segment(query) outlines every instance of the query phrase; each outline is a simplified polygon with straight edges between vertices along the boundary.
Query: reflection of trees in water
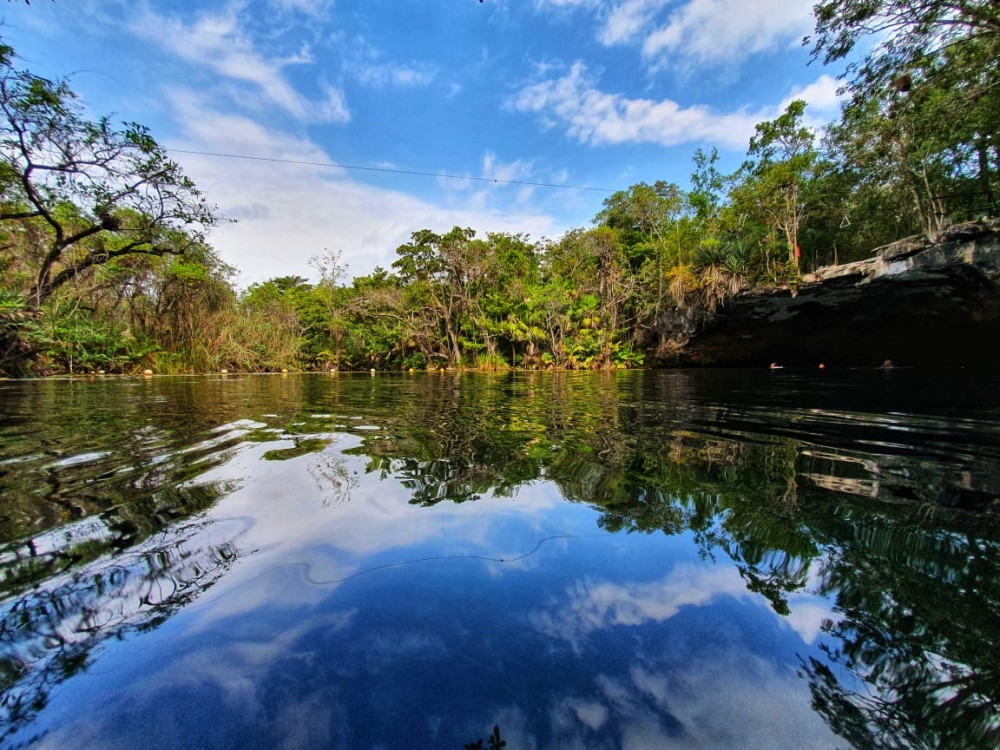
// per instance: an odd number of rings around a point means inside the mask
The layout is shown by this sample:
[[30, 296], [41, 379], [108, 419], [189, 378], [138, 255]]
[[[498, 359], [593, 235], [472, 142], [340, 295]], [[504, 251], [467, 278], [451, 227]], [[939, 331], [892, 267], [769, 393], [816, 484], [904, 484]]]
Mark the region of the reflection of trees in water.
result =
[[210, 508], [223, 495], [236, 489], [232, 482], [169, 487], [164, 486], [132, 502], [113, 505], [103, 512], [45, 530], [0, 550], [0, 592], [4, 597], [17, 596], [35, 585], [76, 569], [103, 555], [119, 553], [141, 543], [179, 521]]
[[827, 652], [830, 661], [863, 681], [867, 689], [859, 690], [838, 680], [828, 666], [814, 659], [805, 665], [816, 707], [844, 737], [863, 747], [1000, 747], [1000, 583], [997, 573], [1000, 562], [1000, 546], [993, 535], [986, 537], [973, 525], [946, 527], [886, 516], [864, 519], [856, 508], [851, 515], [824, 513], [815, 526], [839, 542], [821, 576], [820, 593], [836, 597], [839, 620], [825, 628], [836, 640]]
[[[804, 667], [817, 708], [833, 729], [859, 747], [997, 747], [1000, 741], [1000, 550], [995, 527], [988, 520], [939, 507], [933, 523], [927, 523], [925, 504], [884, 505], [856, 495], [834, 495], [806, 484], [796, 490], [792, 482], [805, 468], [788, 445], [738, 445], [725, 458], [714, 448], [695, 449], [673, 470], [647, 452], [643, 472], [634, 473], [620, 494], [635, 498], [611, 504], [602, 499], [601, 525], [609, 530], [692, 532], [706, 554], [721, 550], [735, 562], [749, 589], [767, 596], [778, 613], [789, 614], [789, 595], [799, 591], [822, 595], [835, 603], [836, 620], [822, 626], [836, 646], [826, 645], [827, 664], [812, 657]], [[569, 485], [576, 498], [586, 499], [589, 488]], [[606, 481], [592, 485], [606, 499]]]
[[149, 498], [224, 464], [241, 444], [244, 431], [230, 424], [238, 418], [221, 382], [125, 382], [108, 380], [101, 382], [55, 382], [16, 384], [5, 389], [0, 436], [0, 453], [5, 459], [0, 468], [0, 544], [35, 535], [38, 530], [132, 505], [137, 509], [128, 521], [148, 531], [161, 526], [149, 516], [169, 514], [163, 503]]
[[[536, 375], [275, 379], [138, 385], [147, 395], [98, 409], [85, 387], [32, 389], [25, 407], [9, 408], [51, 428], [28, 430], [11, 418], [1, 424], [0, 539], [31, 539], [0, 551], [0, 584], [6, 597], [0, 642], [4, 719], [17, 723], [37, 711], [54, 685], [84, 667], [103, 638], [154, 626], [211, 584], [231, 565], [236, 550], [225, 542], [210, 543], [190, 518], [213, 504], [229, 487], [193, 487], [190, 482], [250, 442], [293, 441], [267, 454], [274, 461], [310, 455], [308, 469], [330, 506], [346, 502], [355, 484], [340, 453], [327, 447], [334, 433], [351, 433], [362, 445], [346, 452], [366, 456], [368, 471], [404, 482], [415, 504], [471, 500], [486, 494], [512, 496], [528, 482], [550, 479], [566, 498], [596, 506], [607, 531], [691, 533], [705, 554], [732, 558], [750, 589], [765, 595], [780, 614], [794, 608], [796, 592], [816, 593], [834, 602], [836, 619], [823, 625], [829, 638], [826, 658], [803, 664], [817, 708], [839, 734], [861, 747], [997, 746], [1000, 686], [999, 534], [992, 508], [1000, 491], [995, 431], [965, 423], [954, 437], [947, 421], [809, 409], [734, 400], [732, 389], [715, 395], [698, 374], [553, 373]], [[238, 425], [245, 418], [267, 426]]]
[[[198, 481], [207, 471], [226, 464], [240, 448], [262, 436], [249, 436], [256, 424], [242, 421], [270, 399], [281, 397], [284, 410], [274, 418], [279, 422], [295, 420], [303, 381], [225, 381], [172, 379], [163, 381], [54, 382], [10, 385], [6, 390], [0, 433], [0, 495], [3, 499], [0, 517], [0, 681], [0, 737], [16, 732], [44, 707], [54, 686], [88, 667], [103, 641], [156, 627], [220, 579], [234, 563], [239, 552], [231, 537], [218, 539], [219, 530], [201, 516], [240, 483]], [[326, 499], [336, 503], [350, 488], [339, 461], [315, 466], [317, 482], [335, 486]], [[273, 441], [288, 436], [280, 429], [262, 439]]]
[[0, 617], [0, 722], [5, 728], [4, 737], [18, 730], [45, 706], [50, 693], [58, 684], [88, 667], [101, 643], [110, 638], [120, 638], [129, 633], [152, 630], [219, 580], [234, 565], [239, 553], [232, 541], [213, 539], [213, 530], [207, 520], [184, 521], [166, 533], [124, 552], [83, 565], [49, 579], [46, 584], [4, 602]]
[[[636, 381], [553, 381], [547, 385], [531, 380], [484, 389], [430, 388], [398, 417], [390, 440], [368, 440], [357, 452], [370, 456], [369, 470], [396, 475], [411, 489], [414, 504], [469, 500], [488, 492], [512, 496], [520, 485], [544, 476], [568, 499], [593, 504], [601, 511], [600, 525], [608, 531], [691, 532], [706, 555], [723, 554], [733, 560], [750, 590], [766, 595], [778, 613], [789, 614], [795, 593], [820, 594], [834, 603], [835, 621], [824, 622], [827, 660], [810, 659], [803, 667], [817, 707], [836, 732], [860, 747], [994, 747], [1000, 744], [1000, 624], [998, 530], [990, 515], [980, 512], [1000, 487], [991, 462], [950, 462], [939, 446], [947, 425], [933, 423], [934, 450], [913, 457], [894, 434], [900, 420], [867, 421], [855, 414], [824, 433], [821, 414], [747, 413], [714, 405], [668, 381], [654, 380], [660, 398], [647, 401]], [[897, 442], [885, 453], [859, 451], [856, 441], [878, 446], [890, 436]]]

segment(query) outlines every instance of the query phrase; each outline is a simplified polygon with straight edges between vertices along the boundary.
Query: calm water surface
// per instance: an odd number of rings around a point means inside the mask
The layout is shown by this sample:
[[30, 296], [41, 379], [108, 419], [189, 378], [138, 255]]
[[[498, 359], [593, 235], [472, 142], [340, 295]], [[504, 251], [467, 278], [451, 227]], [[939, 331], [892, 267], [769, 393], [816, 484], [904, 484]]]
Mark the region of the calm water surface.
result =
[[787, 370], [513, 375], [246, 376], [0, 383], [0, 746], [119, 748], [461, 748], [498, 728], [509, 750], [563, 748], [996, 747], [1000, 737], [1000, 380], [992, 375]]

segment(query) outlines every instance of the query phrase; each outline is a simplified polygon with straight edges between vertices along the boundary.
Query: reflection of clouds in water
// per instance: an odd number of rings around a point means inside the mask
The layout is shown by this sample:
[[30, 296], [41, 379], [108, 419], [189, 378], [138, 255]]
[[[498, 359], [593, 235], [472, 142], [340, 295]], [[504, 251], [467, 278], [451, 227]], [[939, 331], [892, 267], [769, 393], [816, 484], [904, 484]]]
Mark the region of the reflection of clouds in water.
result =
[[[700, 606], [712, 603], [717, 597], [724, 596], [765, 604], [764, 598], [747, 590], [746, 584], [735, 568], [726, 566], [707, 566], [680, 562], [663, 580], [641, 583], [624, 584], [586, 580], [577, 581], [565, 590], [568, 600], [528, 616], [531, 626], [540, 632], [569, 642], [579, 654], [584, 639], [593, 632], [617, 625], [636, 626], [651, 622], [663, 622], [674, 616], [685, 606]], [[790, 614], [780, 619], [807, 643], [812, 644], [820, 634], [824, 622], [836, 616], [830, 603], [820, 597], [807, 594], [798, 594], [789, 598]]]
[[64, 726], [56, 728], [50, 731], [31, 745], [36, 750], [64, 750], [68, 748], [86, 748], [90, 750], [107, 750], [120, 747], [119, 743], [109, 741], [103, 728], [99, 722], [81, 719], [70, 726]]
[[[807, 689], [796, 675], [747, 650], [725, 646], [725, 638], [698, 652], [696, 660], [676, 663], [676, 653], [642, 649], [644, 660], [624, 668], [622, 674], [602, 672], [593, 680], [594, 693], [554, 697], [548, 709], [554, 748], [712, 748], [835, 747], [838, 741], [818, 714], [812, 711]], [[763, 597], [748, 591], [737, 570], [731, 567], [680, 563], [663, 580], [625, 584], [584, 580], [572, 585], [546, 609], [527, 616], [536, 631], [570, 643], [578, 656], [584, 656], [591, 634], [613, 626], [636, 626], [667, 621], [685, 607], [708, 606], [722, 596], [767, 605]], [[792, 615], [781, 620], [810, 644], [818, 636], [822, 621], [830, 616], [830, 608], [811, 595], [799, 595], [791, 599]]]
[[590, 702], [582, 700], [571, 700], [567, 702], [568, 707], [574, 712], [578, 720], [592, 730], [596, 731], [601, 729], [608, 719], [609, 713], [606, 706], [597, 702]]
[[674, 616], [682, 607], [708, 604], [716, 597], [724, 595], [736, 598], [763, 599], [747, 591], [745, 584], [734, 568], [721, 566], [698, 566], [686, 562], [675, 566], [667, 577], [659, 581], [623, 584], [583, 580], [575, 583], [566, 590], [569, 601], [529, 615], [529, 622], [537, 631], [568, 641], [578, 652], [584, 638], [595, 631], [617, 625], [635, 626], [650, 622], [662, 622]]
[[487, 734], [491, 732], [493, 725], [500, 726], [502, 737], [506, 742], [506, 747], [512, 750], [538, 750], [539, 744], [536, 736], [530, 727], [530, 720], [523, 709], [515, 706], [502, 708], [498, 711], [495, 722], [486, 730]]
[[[811, 707], [802, 682], [792, 673], [781, 673], [764, 660], [742, 651], [728, 650], [681, 670], [669, 670], [647, 664], [632, 664], [622, 676], [598, 675], [594, 680], [594, 692], [589, 695], [554, 696], [547, 708], [551, 741], [545, 746], [560, 750], [599, 750], [615, 748], [626, 750], [708, 748], [830, 748], [841, 744]], [[530, 728], [520, 708], [504, 708], [494, 714], [509, 747], [537, 747], [542, 727]]]
[[327, 598], [333, 586], [303, 585], [303, 573], [313, 571], [329, 580], [345, 578], [356, 572], [356, 566], [339, 564], [320, 552], [304, 549], [299, 556], [299, 562], [274, 565], [266, 565], [254, 559], [204, 597], [204, 610], [190, 622], [187, 633], [192, 634], [213, 629], [221, 621], [261, 611], [272, 611], [315, 606]]
[[278, 747], [282, 750], [312, 750], [316, 748], [348, 748], [347, 741], [339, 729], [346, 725], [347, 711], [335, 701], [331, 701], [327, 691], [312, 695], [303, 700], [285, 704], [274, 722], [274, 734], [282, 739]]
[[364, 672], [370, 675], [385, 671], [390, 671], [400, 663], [412, 660], [425, 660], [444, 661], [450, 654], [450, 649], [441, 636], [432, 633], [398, 628], [385, 628], [375, 632], [369, 632], [360, 644], [364, 657]]
[[320, 454], [309, 456], [310, 464], [308, 471], [313, 478], [320, 493], [323, 498], [321, 503], [323, 507], [334, 507], [350, 503], [352, 491], [356, 489], [359, 483], [357, 475], [353, 474], [340, 452], [327, 449]]
[[[122, 747], [119, 737], [141, 736], [150, 747], [176, 747], [181, 739], [192, 746], [239, 746], [255, 732], [257, 745], [283, 748], [348, 747], [349, 714], [340, 688], [332, 680], [319, 679], [304, 685], [295, 675], [316, 669], [316, 653], [301, 646], [314, 632], [334, 633], [350, 628], [357, 611], [344, 611], [312, 616], [287, 629], [277, 630], [252, 622], [244, 624], [248, 632], [227, 634], [227, 643], [212, 647], [200, 647], [149, 671], [124, 694], [108, 693], [99, 719], [93, 720], [87, 711], [78, 712], [45, 736], [40, 748], [85, 747], [89, 748]], [[133, 717], [156, 715], [155, 725], [130, 726]], [[185, 701], [170, 696], [186, 695]]]
[[200, 648], [180, 658], [167, 669], [148, 677], [137, 690], [153, 699], [158, 691], [174, 688], [190, 689], [208, 686], [219, 689], [229, 704], [238, 705], [250, 712], [259, 712], [264, 709], [258, 693], [261, 686], [267, 684], [265, 677], [275, 664], [291, 659], [310, 659], [310, 654], [301, 650], [300, 644], [304, 636], [315, 631], [338, 632], [350, 627], [357, 611], [352, 610], [312, 616], [299, 622], [296, 626], [277, 631], [263, 622], [260, 629], [261, 637], [255, 638], [253, 623], [246, 625], [249, 632], [242, 634], [242, 640], [236, 640], [237, 635], [231, 635], [232, 641], [221, 646]]
[[808, 569], [806, 581], [802, 592], [788, 596], [789, 614], [783, 618], [784, 622], [796, 632], [797, 632], [804, 642], [810, 644], [814, 643], [822, 631], [824, 622], [837, 622], [840, 618], [832, 602], [819, 595], [808, 593], [825, 590], [826, 586], [825, 578], [831, 568], [836, 567], [831, 564], [829, 551], [821, 556], [811, 561]]
[[[410, 505], [411, 492], [396, 480], [366, 481], [352, 487], [350, 501], [324, 507], [324, 495], [311, 474], [293, 468], [296, 461], [311, 458], [307, 456], [282, 462], [259, 461], [248, 465], [251, 471], [243, 488], [224, 499], [213, 512], [228, 517], [236, 515], [254, 519], [240, 540], [240, 547], [264, 553], [250, 556], [211, 592], [212, 611], [202, 615], [205, 623], [251, 611], [263, 605], [289, 607], [315, 604], [329, 595], [339, 581], [364, 571], [368, 566], [365, 558], [398, 550], [400, 564], [423, 556], [405, 551], [435, 542], [435, 555], [480, 555], [506, 559], [503, 565], [489, 566], [488, 573], [495, 578], [507, 571], [528, 569], [538, 564], [534, 557], [510, 560], [529, 551], [546, 529], [548, 512], [564, 503], [555, 489], [545, 484], [524, 487], [516, 500], [485, 497], [477, 502], [454, 505], [446, 502], [429, 509]], [[363, 462], [355, 456], [342, 456], [344, 462], [336, 470], [350, 476], [365, 469]], [[312, 457], [322, 463], [327, 459]]]
[[744, 651], [731, 650], [660, 679], [647, 673], [641, 668], [633, 668], [633, 674], [658, 704], [668, 706], [671, 713], [684, 729], [684, 734], [659, 747], [694, 748], [770, 748], [785, 747], [808, 748], [831, 748], [841, 744], [818, 714], [812, 711], [804, 682], [792, 673], [779, 671], [767, 661]]
[[[376, 482], [365, 481], [356, 486], [353, 476], [365, 473], [364, 460], [355, 456], [339, 456], [335, 459], [325, 453], [282, 462], [259, 462], [252, 464], [244, 488], [224, 500], [217, 509], [221, 513], [252, 516], [258, 522], [246, 542], [259, 549], [289, 543], [299, 548], [312, 546], [311, 542], [325, 542], [341, 551], [359, 555], [370, 555], [398, 547], [414, 546], [432, 539], [452, 537], [463, 542], [488, 540], [486, 533], [499, 517], [536, 518], [562, 502], [557, 493], [524, 488], [515, 503], [505, 499], [487, 499], [459, 505], [444, 504], [428, 509], [410, 505], [411, 491], [392, 478]], [[335, 473], [341, 485], [350, 484], [350, 502], [326, 503], [334, 507], [323, 507], [329, 487], [317, 487], [319, 474]], [[295, 461], [312, 460], [310, 472], [299, 471]], [[484, 522], [480, 527], [468, 524], [479, 517]], [[457, 524], [462, 524], [462, 535], [452, 534]]]
[[817, 596], [804, 594], [790, 597], [788, 602], [790, 611], [782, 620], [798, 634], [806, 644], [813, 644], [823, 629], [824, 622], [831, 621], [838, 619], [831, 603]]

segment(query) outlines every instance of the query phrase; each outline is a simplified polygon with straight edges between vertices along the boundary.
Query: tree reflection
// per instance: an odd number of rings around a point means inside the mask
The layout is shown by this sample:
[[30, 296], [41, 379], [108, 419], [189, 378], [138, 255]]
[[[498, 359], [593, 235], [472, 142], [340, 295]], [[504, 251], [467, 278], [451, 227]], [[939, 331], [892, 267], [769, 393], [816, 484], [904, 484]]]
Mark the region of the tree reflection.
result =
[[[260, 455], [266, 460], [306, 461], [327, 507], [348, 503], [355, 481], [345, 467], [343, 454], [361, 456], [368, 473], [401, 482], [415, 505], [471, 501], [484, 496], [514, 497], [528, 483], [547, 480], [567, 499], [597, 508], [601, 527], [610, 532], [689, 534], [705, 555], [732, 559], [749, 589], [764, 595], [779, 614], [794, 613], [796, 594], [818, 594], [834, 604], [834, 616], [823, 624], [825, 656], [802, 662], [816, 708], [839, 734], [858, 747], [994, 747], [1000, 745], [1000, 537], [994, 503], [1000, 492], [996, 431], [976, 422], [847, 412], [834, 403], [807, 409], [741, 382], [713, 390], [711, 377], [680, 373], [602, 373], [485, 377], [451, 376], [303, 379], [214, 383], [204, 388], [179, 384], [163, 403], [129, 399], [95, 416], [81, 392], [39, 388], [26, 408], [41, 419], [77, 421], [75, 437], [3, 432], [17, 417], [0, 422], [0, 492], [4, 497], [0, 587], [5, 598], [0, 625], [0, 721], [15, 729], [40, 710], [55, 685], [88, 665], [104, 640], [156, 626], [223, 576], [240, 552], [197, 519], [233, 486], [192, 482], [250, 443], [283, 441]], [[334, 450], [345, 434], [355, 447]]]
[[[31, 720], [47, 703], [49, 694], [61, 682], [89, 667], [104, 641], [153, 629], [209, 588], [233, 566], [241, 553], [231, 539], [218, 539], [208, 520], [183, 521], [168, 532], [124, 551], [70, 567], [49, 577], [44, 586], [33, 586], [4, 601], [0, 613], [0, 723], [3, 727], [2, 737], [12, 734]], [[73, 560], [73, 551], [56, 554]]]
[[997, 747], [1000, 743], [1000, 586], [997, 576], [1000, 548], [994, 538], [983, 538], [980, 529], [918, 525], [890, 517], [876, 518], [863, 525], [829, 516], [823, 520], [827, 533], [835, 533], [841, 542], [823, 571], [820, 592], [836, 597], [840, 619], [826, 627], [838, 645], [827, 649], [829, 660], [863, 682], [864, 690], [838, 680], [828, 666], [812, 659], [805, 666], [816, 707], [842, 735], [861, 747]]
[[[599, 526], [609, 531], [691, 533], [705, 555], [723, 554], [735, 563], [749, 590], [765, 595], [777, 613], [788, 615], [796, 592], [819, 594], [834, 603], [835, 618], [824, 623], [826, 661], [810, 658], [801, 669], [810, 684], [815, 706], [836, 732], [858, 747], [994, 747], [1000, 745], [1000, 566], [997, 524], [987, 512], [1000, 487], [993, 464], [963, 466], [898, 449], [882, 454], [857, 450], [858, 439], [877, 444], [880, 433], [897, 427], [852, 416], [855, 426], [835, 414], [748, 413], [716, 405], [693, 394], [649, 402], [634, 384], [610, 378], [588, 391], [580, 381], [551, 382], [551, 390], [518, 383], [520, 405], [515, 413], [489, 389], [429, 390], [399, 422], [400, 430], [392, 442], [367, 441], [357, 452], [371, 455], [370, 470], [397, 475], [411, 490], [413, 503], [462, 502], [485, 494], [508, 495], [540, 476], [554, 482], [566, 499], [591, 504], [601, 511]], [[937, 441], [947, 425], [936, 423], [926, 427]]]

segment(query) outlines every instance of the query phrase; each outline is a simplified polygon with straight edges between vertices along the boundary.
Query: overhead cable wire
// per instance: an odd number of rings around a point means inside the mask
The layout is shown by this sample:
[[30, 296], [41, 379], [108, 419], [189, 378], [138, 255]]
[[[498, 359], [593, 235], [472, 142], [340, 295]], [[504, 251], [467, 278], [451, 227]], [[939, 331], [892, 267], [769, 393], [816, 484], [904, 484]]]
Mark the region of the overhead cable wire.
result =
[[617, 191], [605, 188], [527, 181], [429, 172], [380, 167], [350, 165], [338, 163], [288, 159], [273, 157], [261, 157], [242, 154], [236, 154], [178, 149], [166, 149], [173, 153], [266, 162], [374, 172], [484, 182], [500, 184], [612, 193]]

